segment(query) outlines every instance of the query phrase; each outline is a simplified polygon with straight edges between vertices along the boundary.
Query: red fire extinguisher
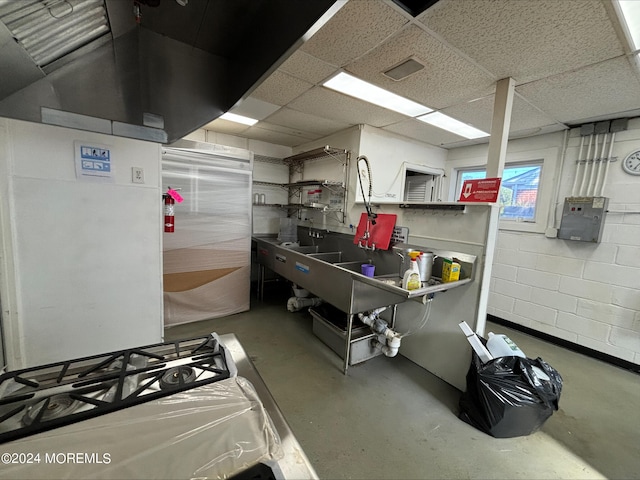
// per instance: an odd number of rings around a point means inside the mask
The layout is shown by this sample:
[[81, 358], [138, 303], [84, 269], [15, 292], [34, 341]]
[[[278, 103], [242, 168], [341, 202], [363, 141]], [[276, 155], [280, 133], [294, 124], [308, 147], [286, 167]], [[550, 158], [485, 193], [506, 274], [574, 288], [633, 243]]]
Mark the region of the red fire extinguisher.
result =
[[164, 233], [173, 233], [175, 228], [174, 217], [175, 205], [175, 201], [173, 197], [168, 194], [163, 194], [164, 202]]
[[175, 221], [174, 217], [175, 209], [175, 205], [176, 201], [180, 204], [184, 199], [178, 192], [179, 189], [175, 190], [168, 187], [167, 193], [163, 194], [164, 204], [164, 233], [173, 233], [175, 230]]

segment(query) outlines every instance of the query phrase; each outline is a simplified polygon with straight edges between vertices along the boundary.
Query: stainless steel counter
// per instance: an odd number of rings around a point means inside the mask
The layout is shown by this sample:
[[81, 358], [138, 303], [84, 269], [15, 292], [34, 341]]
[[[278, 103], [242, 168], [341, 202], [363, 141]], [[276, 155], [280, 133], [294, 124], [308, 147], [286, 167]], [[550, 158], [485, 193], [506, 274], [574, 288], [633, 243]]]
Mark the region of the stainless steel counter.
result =
[[220, 335], [220, 340], [230, 351], [238, 370], [238, 375], [247, 379], [252, 383], [272, 421], [280, 437], [284, 456], [276, 465], [281, 471], [284, 479], [318, 479], [317, 474], [285, 419], [267, 387], [237, 338], [234, 334]]

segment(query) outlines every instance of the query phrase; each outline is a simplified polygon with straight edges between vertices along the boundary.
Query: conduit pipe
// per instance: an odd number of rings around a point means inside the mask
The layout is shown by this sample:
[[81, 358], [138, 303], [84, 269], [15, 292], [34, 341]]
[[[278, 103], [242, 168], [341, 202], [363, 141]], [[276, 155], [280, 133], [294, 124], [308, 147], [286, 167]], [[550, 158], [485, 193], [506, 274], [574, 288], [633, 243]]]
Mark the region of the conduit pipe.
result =
[[605, 186], [607, 181], [608, 175], [609, 166], [611, 162], [612, 156], [613, 147], [615, 138], [615, 132], [612, 132], [611, 135], [608, 155], [606, 160], [606, 164], [604, 170], [603, 178], [600, 189], [599, 196], [603, 196]]
[[581, 140], [576, 163], [576, 167], [574, 181], [571, 192], [571, 197], [575, 197], [577, 192], [576, 191], [578, 182], [581, 160], [582, 154], [584, 146], [585, 136], [581, 136]]
[[[584, 190], [588, 167], [589, 158], [591, 153], [591, 149], [593, 137], [593, 133], [589, 137], [589, 141], [587, 151], [585, 158], [585, 163], [582, 178], [580, 185], [580, 188], [578, 192], [578, 196], [582, 196]], [[596, 136], [596, 145], [597, 143], [597, 134]]]
[[[600, 157], [598, 159], [598, 172], [596, 176], [595, 182], [589, 185], [589, 195], [596, 195], [598, 192], [598, 185], [600, 185], [600, 177], [602, 169], [602, 165], [605, 159], [604, 153], [607, 146], [607, 138], [608, 136], [605, 132], [602, 142], [602, 149], [600, 153]], [[595, 169], [596, 167], [594, 164], [593, 168]]]
[[[594, 175], [596, 168], [596, 163], [598, 156], [598, 144], [599, 134], [597, 134], [595, 143], [594, 148], [593, 157], [591, 165], [588, 183], [585, 188], [585, 192], [587, 196], [590, 196], [594, 180]], [[606, 133], [603, 136], [603, 146], [606, 139]]]

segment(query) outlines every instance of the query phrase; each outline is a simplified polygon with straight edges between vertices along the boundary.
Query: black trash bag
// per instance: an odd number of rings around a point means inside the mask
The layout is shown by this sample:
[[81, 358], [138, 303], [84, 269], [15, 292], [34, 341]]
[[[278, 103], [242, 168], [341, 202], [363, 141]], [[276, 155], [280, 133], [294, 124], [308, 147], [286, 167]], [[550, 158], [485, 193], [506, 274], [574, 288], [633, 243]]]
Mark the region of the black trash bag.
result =
[[[466, 378], [467, 390], [461, 397], [459, 418], [478, 429], [496, 438], [507, 438], [528, 435], [538, 430], [544, 423], [558, 408], [563, 381], [559, 373], [540, 358], [532, 359], [515, 356], [500, 357], [483, 364], [474, 351], [472, 361]], [[533, 367], [540, 369], [549, 379], [549, 381], [537, 374]]]

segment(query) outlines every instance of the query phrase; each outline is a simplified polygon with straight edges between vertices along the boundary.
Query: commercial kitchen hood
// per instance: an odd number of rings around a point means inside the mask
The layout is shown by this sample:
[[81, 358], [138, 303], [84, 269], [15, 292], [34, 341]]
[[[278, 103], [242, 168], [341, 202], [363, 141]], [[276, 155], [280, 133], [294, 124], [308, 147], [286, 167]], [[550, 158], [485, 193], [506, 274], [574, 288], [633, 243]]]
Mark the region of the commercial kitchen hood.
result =
[[308, 35], [329, 19], [342, 4], [333, 0], [69, 0], [0, 0], [0, 116], [35, 122], [47, 123], [166, 143], [171, 143], [218, 117], [245, 97], [304, 41]]

